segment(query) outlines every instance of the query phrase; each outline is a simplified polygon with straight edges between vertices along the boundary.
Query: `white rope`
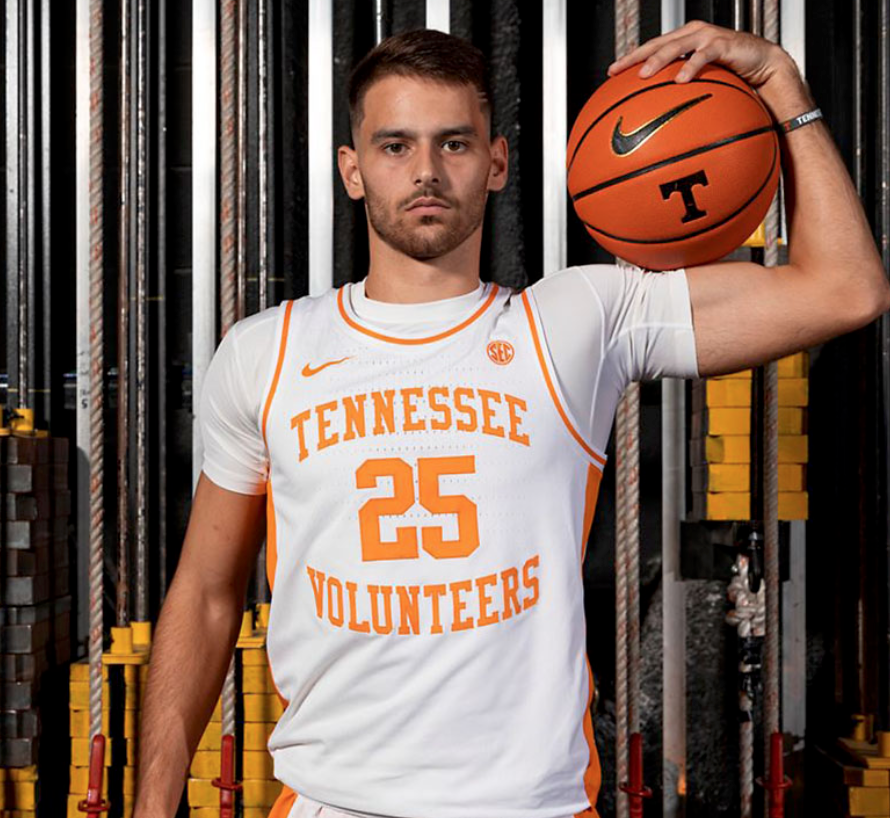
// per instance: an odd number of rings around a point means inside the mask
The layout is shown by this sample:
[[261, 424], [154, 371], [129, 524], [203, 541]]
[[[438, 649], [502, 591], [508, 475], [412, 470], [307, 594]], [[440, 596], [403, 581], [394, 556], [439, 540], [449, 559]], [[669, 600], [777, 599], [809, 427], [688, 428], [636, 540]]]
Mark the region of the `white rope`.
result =
[[[776, 361], [766, 365], [764, 404], [764, 582], [766, 597], [766, 618], [764, 656], [764, 770], [770, 769], [771, 736], [781, 730], [780, 711], [780, 675], [781, 671], [780, 648], [781, 616], [778, 517], [778, 373]], [[778, 261], [779, 208], [777, 195], [771, 203], [765, 223], [764, 266], [775, 267]], [[764, 0], [764, 37], [773, 42], [778, 41], [779, 0]], [[764, 790], [764, 811], [769, 811], [770, 791]]]
[[104, 343], [103, 290], [104, 281], [103, 120], [104, 111], [103, 84], [104, 55], [103, 50], [103, 5], [101, 0], [92, 0], [90, 4], [89, 42], [90, 86], [89, 206], [90, 210], [90, 347], [90, 551], [89, 574], [89, 677], [90, 739], [102, 733], [103, 602], [104, 598], [103, 568], [104, 516], [104, 437], [103, 404]]
[[739, 772], [740, 790], [740, 818], [751, 818], [754, 786], [753, 751], [753, 691], [759, 666], [758, 658], [759, 646], [749, 640], [763, 638], [766, 614], [765, 589], [762, 582], [756, 595], [750, 591], [748, 573], [749, 562], [747, 556], [739, 554], [733, 567], [734, 575], [728, 587], [727, 597], [735, 606], [726, 615], [726, 622], [738, 630], [741, 655], [738, 668], [741, 682], [739, 687], [740, 733], [740, 768]]
[[[616, 539], [615, 556], [616, 604], [616, 815], [623, 815], [627, 810], [627, 796], [619, 787], [629, 779], [629, 733], [639, 732], [640, 666], [639, 570], [639, 384], [633, 383], [628, 387], [617, 409], [616, 432]], [[615, 57], [619, 58], [637, 46], [639, 41], [639, 0], [615, 0]]]

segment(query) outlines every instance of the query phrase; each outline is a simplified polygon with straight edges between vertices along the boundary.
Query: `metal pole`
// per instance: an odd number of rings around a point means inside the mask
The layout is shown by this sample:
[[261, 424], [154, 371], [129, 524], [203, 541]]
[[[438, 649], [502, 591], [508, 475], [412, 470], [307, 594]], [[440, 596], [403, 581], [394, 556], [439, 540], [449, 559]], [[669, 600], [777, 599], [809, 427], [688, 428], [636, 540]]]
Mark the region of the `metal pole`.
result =
[[193, 188], [192, 253], [192, 462], [193, 485], [197, 484], [202, 465], [203, 446], [196, 416], [205, 374], [215, 348], [217, 339], [216, 315], [217, 307], [216, 267], [218, 254], [217, 231], [219, 222], [217, 212], [217, 151], [207, 149], [207, 145], [215, 145], [217, 138], [217, 95], [206, 91], [217, 87], [217, 3], [212, 0], [192, 0], [193, 65], [192, 86], [192, 179]]
[[120, 67], [119, 90], [120, 116], [120, 184], [119, 213], [118, 314], [117, 338], [118, 348], [117, 406], [118, 542], [118, 573], [116, 619], [118, 627], [129, 625], [129, 577], [130, 571], [129, 548], [129, 387], [129, 321], [130, 299], [129, 273], [130, 263], [130, 155], [131, 148], [130, 93], [130, 61], [129, 0], [120, 0]]
[[103, 378], [104, 374], [103, 342], [104, 338], [103, 303], [104, 268], [103, 178], [104, 170], [103, 143], [103, 71], [104, 65], [103, 42], [103, 0], [91, 0], [89, 28], [90, 131], [89, 170], [89, 200], [90, 222], [89, 242], [90, 382], [90, 539], [89, 602], [90, 738], [102, 733], [103, 610], [104, 540], [104, 468]]
[[21, 69], [20, 58], [20, 0], [7, 0], [5, 23], [5, 81], [6, 189], [6, 235], [7, 297], [6, 316], [8, 392], [10, 406], [22, 405], [22, 391], [19, 351], [21, 341], [18, 325], [20, 318], [20, 288], [22, 248], [20, 242], [20, 220], [19, 216], [21, 179], [19, 158], [20, 144], [19, 129], [24, 118], [21, 114], [19, 89]]
[[[879, 15], [878, 43], [879, 65], [879, 135], [878, 216], [879, 244], [885, 271], [890, 275], [890, 120], [890, 40], [890, 0], [881, 0]], [[882, 508], [888, 577], [883, 591], [887, 596], [884, 603], [890, 607], [890, 500], [887, 495], [890, 490], [890, 406], [890, 315], [884, 313], [879, 320], [882, 402], [882, 415], [880, 419], [883, 429], [884, 444], [883, 461], [884, 469], [880, 477], [883, 484]], [[880, 696], [881, 716], [885, 730], [890, 730], [890, 696], [888, 692], [888, 677], [890, 673], [890, 657], [885, 651], [883, 683]], [[887, 620], [884, 625], [890, 630], [890, 610], [886, 610]]]
[[[682, 813], [687, 784], [686, 755], [686, 596], [680, 568], [680, 524], [685, 512], [685, 384], [681, 380], [665, 379], [662, 384], [662, 501], [663, 667], [663, 799], [662, 813], [665, 818], [678, 818]], [[661, 9], [662, 32], [668, 32], [682, 25], [684, 21], [685, 4], [680, 0], [662, 0]]]
[[166, 225], [167, 121], [166, 105], [167, 85], [166, 35], [167, 17], [167, 0], [156, 0], [158, 11], [158, 37], [157, 60], [158, 67], [157, 122], [157, 238], [157, 337], [155, 342], [158, 366], [156, 411], [157, 415], [157, 453], [158, 545], [159, 598], [163, 604], [167, 590], [167, 379], [168, 375], [166, 333], [166, 286], [167, 264]]
[[542, 129], [543, 203], [543, 272], [548, 275], [565, 268], [567, 260], [567, 221], [565, 152], [568, 132], [566, 91], [567, 83], [566, 37], [567, 31], [567, 15], [566, 0], [555, 0], [542, 4], [542, 50], [543, 92]]
[[36, 14], [36, 0], [26, 0], [26, 13], [23, 21], [25, 52], [24, 58], [25, 72], [25, 81], [22, 86], [23, 108], [26, 112], [26, 121], [24, 125], [24, 137], [20, 159], [22, 164], [25, 194], [22, 211], [22, 234], [25, 253], [23, 299], [19, 305], [22, 317], [21, 325], [24, 329], [24, 339], [20, 346], [21, 366], [26, 375], [21, 396], [22, 406], [35, 410], [36, 357], [37, 325], [36, 321], [37, 271], [37, 211], [36, 148], [37, 118], [36, 109], [37, 101], [35, 77], [37, 71], [35, 33], [37, 19]]
[[309, 0], [308, 72], [308, 118], [312, 125], [308, 133], [309, 214], [309, 295], [317, 295], [329, 290], [333, 283], [333, 134], [332, 110], [333, 90], [332, 84], [333, 68], [333, 4], [326, 0]]
[[42, 308], [41, 322], [43, 354], [40, 393], [42, 397], [41, 416], [51, 429], [52, 338], [51, 321], [52, 266], [51, 261], [51, 150], [51, 92], [50, 87], [51, 57], [51, 23], [50, 0], [41, 0], [40, 25], [40, 40], [41, 124], [40, 128], [41, 162], [41, 216], [40, 223], [41, 245], [41, 280]]
[[379, 44], [385, 37], [387, 28], [385, 17], [385, 13], [383, 0], [374, 0], [375, 22], [375, 44]]

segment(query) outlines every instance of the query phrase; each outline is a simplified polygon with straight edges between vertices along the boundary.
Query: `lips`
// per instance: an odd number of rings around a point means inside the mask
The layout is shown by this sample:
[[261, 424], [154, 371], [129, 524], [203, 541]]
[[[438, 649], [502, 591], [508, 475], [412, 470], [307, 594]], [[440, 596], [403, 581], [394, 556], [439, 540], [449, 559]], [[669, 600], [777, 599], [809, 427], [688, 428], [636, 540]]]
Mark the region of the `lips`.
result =
[[425, 212], [436, 212], [443, 209], [447, 209], [450, 207], [444, 201], [431, 197], [422, 197], [415, 200], [407, 209], [412, 210], [420, 209]]

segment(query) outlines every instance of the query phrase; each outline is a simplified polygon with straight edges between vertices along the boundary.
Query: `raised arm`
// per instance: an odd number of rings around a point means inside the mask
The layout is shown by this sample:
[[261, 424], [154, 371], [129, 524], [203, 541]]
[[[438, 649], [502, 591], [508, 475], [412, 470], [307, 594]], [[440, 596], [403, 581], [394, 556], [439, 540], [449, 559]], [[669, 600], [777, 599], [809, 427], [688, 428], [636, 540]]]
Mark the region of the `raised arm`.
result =
[[[817, 121], [780, 137], [789, 238], [789, 264], [773, 268], [739, 262], [707, 264], [687, 269], [699, 368], [702, 377], [731, 372], [769, 361], [864, 326], [890, 308], [890, 287], [860, 201], [843, 162], [823, 121]], [[696, 21], [646, 43], [609, 67], [612, 75], [642, 62], [640, 69], [646, 77], [683, 54], [691, 54], [685, 68], [678, 74], [677, 81], [689, 81], [708, 62], [721, 63], [751, 83], [779, 123], [817, 107], [795, 63], [783, 49], [761, 38]]]
[[247, 586], [265, 530], [263, 514], [266, 496], [241, 494], [222, 489], [203, 474], [199, 480], [179, 563], [161, 612], [154, 640], [140, 727], [140, 745], [134, 818], [171, 818], [176, 814], [191, 760], [217, 700], [240, 627]]

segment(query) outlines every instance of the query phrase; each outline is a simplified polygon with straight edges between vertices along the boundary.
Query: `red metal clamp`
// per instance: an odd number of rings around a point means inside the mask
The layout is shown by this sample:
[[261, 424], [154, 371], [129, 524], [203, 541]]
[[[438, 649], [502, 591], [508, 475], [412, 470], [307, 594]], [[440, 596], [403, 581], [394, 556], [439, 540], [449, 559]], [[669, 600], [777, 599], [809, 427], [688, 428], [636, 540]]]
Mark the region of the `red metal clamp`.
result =
[[220, 789], [220, 818], [234, 818], [235, 810], [235, 799], [234, 792], [242, 790], [242, 784], [235, 781], [234, 737], [230, 735], [223, 735], [221, 743], [221, 776], [212, 780], [212, 785]]
[[630, 735], [629, 758], [629, 781], [620, 785], [620, 790], [628, 795], [628, 818], [643, 818], [643, 798], [652, 798], [652, 790], [643, 784], [643, 753], [642, 736], [639, 732]]
[[77, 806], [79, 811], [85, 812], [91, 815], [96, 815], [106, 811], [110, 808], [110, 803], [102, 798], [105, 752], [105, 736], [98, 734], [93, 737], [91, 744], [88, 790], [86, 799], [79, 801]]
[[765, 779], [759, 776], [756, 780], [758, 785], [762, 786], [769, 794], [768, 818], [784, 818], [784, 791], [792, 786], [791, 780], [784, 775], [783, 762], [783, 735], [779, 731], [770, 735], [770, 768], [769, 777]]

